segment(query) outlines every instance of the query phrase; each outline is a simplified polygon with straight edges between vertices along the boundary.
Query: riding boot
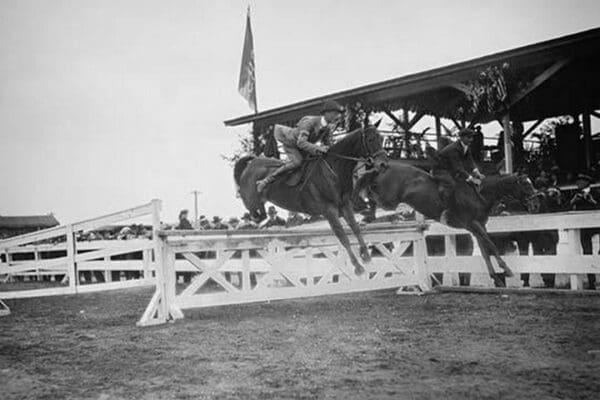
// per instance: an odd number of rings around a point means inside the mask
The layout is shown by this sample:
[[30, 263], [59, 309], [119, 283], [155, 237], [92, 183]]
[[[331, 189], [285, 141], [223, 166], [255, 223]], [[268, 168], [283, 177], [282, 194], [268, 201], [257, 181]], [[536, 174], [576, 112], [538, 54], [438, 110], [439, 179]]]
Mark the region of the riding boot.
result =
[[257, 184], [257, 189], [258, 193], [260, 193], [264, 190], [266, 186], [274, 181], [276, 177], [284, 172], [295, 168], [295, 165], [285, 163], [287, 164], [284, 164], [261, 180], [257, 181], [256, 186]]

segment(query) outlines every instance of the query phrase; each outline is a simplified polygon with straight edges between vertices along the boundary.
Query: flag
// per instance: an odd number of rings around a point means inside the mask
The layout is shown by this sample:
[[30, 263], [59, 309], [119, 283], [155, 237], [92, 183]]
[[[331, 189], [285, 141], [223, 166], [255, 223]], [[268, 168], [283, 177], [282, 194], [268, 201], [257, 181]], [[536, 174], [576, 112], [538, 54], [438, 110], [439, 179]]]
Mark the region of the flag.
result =
[[253, 37], [251, 28], [250, 13], [250, 9], [248, 6], [245, 35], [242, 57], [238, 89], [240, 93], [247, 101], [250, 107], [257, 113], [256, 89], [255, 66], [254, 58]]

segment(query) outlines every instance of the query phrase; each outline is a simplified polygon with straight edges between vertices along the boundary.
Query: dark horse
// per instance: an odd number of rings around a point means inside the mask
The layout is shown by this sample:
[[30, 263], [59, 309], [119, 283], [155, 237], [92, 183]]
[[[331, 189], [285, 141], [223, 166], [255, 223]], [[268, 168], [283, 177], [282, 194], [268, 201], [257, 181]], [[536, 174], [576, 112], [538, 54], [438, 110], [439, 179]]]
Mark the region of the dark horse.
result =
[[[532, 184], [527, 176], [510, 174], [506, 175], [486, 177], [483, 181], [479, 197], [476, 193], [474, 188], [465, 182], [458, 182], [455, 191], [456, 202], [458, 209], [448, 222], [450, 227], [465, 229], [471, 233], [477, 240], [490, 275], [497, 286], [504, 286], [502, 279], [495, 272], [491, 262], [490, 255], [494, 256], [507, 277], [513, 276], [512, 271], [501, 257], [497, 248], [486, 231], [486, 226], [491, 208], [499, 201], [504, 198], [512, 198], [524, 204], [535, 192]], [[356, 185], [355, 194], [366, 187], [379, 206], [385, 209], [395, 210], [399, 203], [407, 204], [430, 219], [439, 220], [443, 208], [437, 180], [428, 173], [418, 168], [408, 165], [396, 160], [388, 162], [388, 168], [379, 174], [369, 173], [360, 178]]]
[[302, 181], [294, 186], [289, 185], [285, 176], [278, 179], [266, 187], [260, 195], [257, 191], [256, 182], [266, 176], [269, 171], [281, 165], [281, 161], [274, 159], [250, 156], [242, 157], [234, 166], [234, 178], [239, 188], [239, 193], [245, 205], [255, 220], [261, 220], [265, 218], [264, 202], [267, 200], [287, 210], [314, 215], [322, 215], [327, 219], [335, 234], [348, 253], [357, 275], [363, 274], [364, 269], [350, 248], [350, 242], [339, 220], [341, 214], [359, 240], [360, 254], [365, 263], [370, 261], [370, 255], [354, 216], [351, 201], [353, 186], [353, 171], [358, 161], [367, 160], [382, 162], [387, 161], [387, 157], [382, 149], [382, 140], [375, 126], [349, 132], [344, 138], [331, 146], [327, 154], [307, 161], [304, 170], [307, 174]]

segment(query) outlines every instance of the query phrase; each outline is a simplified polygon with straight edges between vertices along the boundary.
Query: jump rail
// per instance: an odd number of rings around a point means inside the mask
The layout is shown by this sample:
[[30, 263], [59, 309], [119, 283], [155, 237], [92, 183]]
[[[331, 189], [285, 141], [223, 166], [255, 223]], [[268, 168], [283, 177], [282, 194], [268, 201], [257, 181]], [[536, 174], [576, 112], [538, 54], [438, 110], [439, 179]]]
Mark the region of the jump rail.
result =
[[[183, 318], [183, 309], [305, 297], [393, 288], [410, 288], [418, 292], [430, 291], [426, 263], [423, 224], [411, 224], [402, 227], [368, 228], [363, 230], [364, 238], [375, 248], [373, 262], [367, 266], [367, 273], [360, 277], [355, 276], [346, 252], [329, 230], [289, 231], [239, 231], [218, 233], [187, 231], [162, 231], [158, 233], [157, 258], [161, 260], [161, 268], [157, 272], [157, 288], [138, 325], [143, 326], [163, 323], [171, 319]], [[182, 256], [198, 271], [188, 286], [177, 285], [176, 280], [175, 260], [177, 255]], [[357, 252], [357, 243], [353, 240], [352, 244]]]

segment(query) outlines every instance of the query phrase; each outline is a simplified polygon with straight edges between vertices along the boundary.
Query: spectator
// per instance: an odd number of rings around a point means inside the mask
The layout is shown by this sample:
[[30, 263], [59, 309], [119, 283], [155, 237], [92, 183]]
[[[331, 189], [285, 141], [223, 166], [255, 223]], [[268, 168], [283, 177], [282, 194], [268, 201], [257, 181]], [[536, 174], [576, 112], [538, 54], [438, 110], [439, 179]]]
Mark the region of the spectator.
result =
[[582, 174], [578, 174], [576, 182], [577, 188], [577, 192], [570, 201], [569, 205], [571, 210], [592, 210], [597, 208], [598, 204], [594, 198], [591, 192], [591, 186], [592, 178], [588, 175]]
[[285, 224], [289, 227], [296, 226], [303, 224], [305, 221], [301, 214], [296, 212], [290, 211], [288, 215], [287, 223]]
[[239, 220], [237, 217], [231, 217], [228, 221], [228, 225], [230, 229], [238, 229], [240, 221]]
[[212, 229], [217, 230], [227, 230], [229, 227], [225, 224], [222, 221], [221, 217], [217, 216], [213, 216], [212, 224]]
[[211, 229], [211, 225], [207, 218], [203, 215], [201, 215], [199, 219], [199, 221], [200, 229], [207, 230]]
[[546, 196], [545, 200], [547, 212], [557, 212], [562, 211], [563, 207], [563, 202], [562, 195], [558, 187], [552, 186], [545, 191]]
[[473, 136], [473, 140], [471, 144], [471, 151], [473, 158], [475, 162], [479, 167], [483, 160], [484, 135], [481, 130], [481, 126], [477, 125], [475, 128], [475, 132]]
[[549, 179], [548, 175], [546, 171], [542, 170], [540, 173], [539, 177], [535, 179], [535, 188], [539, 190], [544, 190], [549, 187]]
[[179, 223], [176, 228], [178, 230], [192, 230], [194, 229], [191, 223], [189, 222], [188, 217], [188, 211], [189, 210], [185, 209], [180, 211], [179, 216]]
[[239, 226], [238, 225], [238, 229], [256, 229], [257, 227], [256, 223], [254, 223], [251, 219], [250, 215], [247, 211], [242, 217], [241, 220], [242, 220]]
[[549, 178], [549, 187], [555, 187], [557, 188], [559, 184], [558, 181], [559, 172], [560, 170], [558, 166], [553, 166], [551, 169], [550, 175]]
[[130, 227], [126, 226], [127, 227], [123, 227], [119, 232], [117, 236], [117, 239], [122, 240], [130, 239], [132, 235], [132, 231]]
[[280, 227], [285, 227], [286, 223], [286, 221], [282, 218], [278, 216], [277, 215], [277, 211], [275, 207], [273, 206], [269, 206], [267, 213], [268, 214], [268, 218], [267, 220], [262, 227], [263, 228], [267, 228], [279, 226]]

